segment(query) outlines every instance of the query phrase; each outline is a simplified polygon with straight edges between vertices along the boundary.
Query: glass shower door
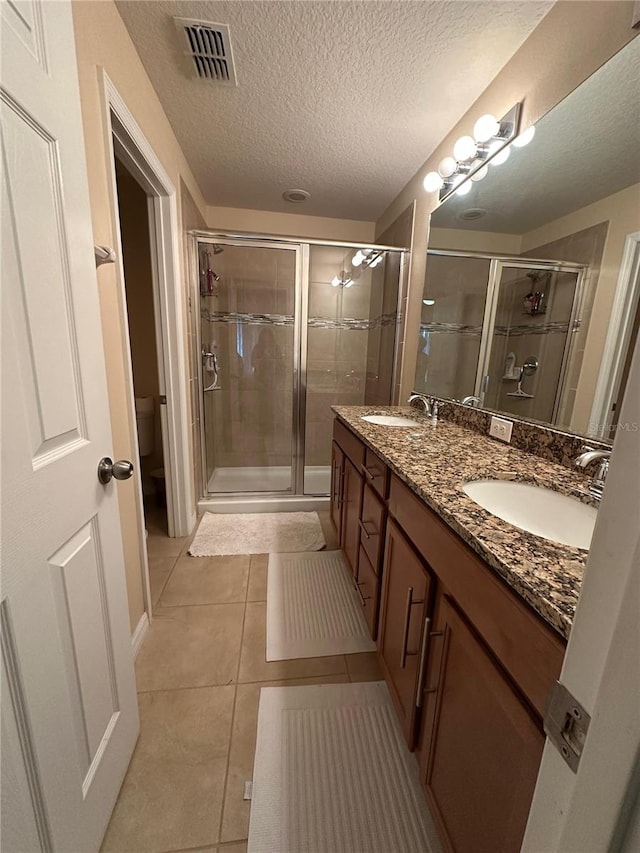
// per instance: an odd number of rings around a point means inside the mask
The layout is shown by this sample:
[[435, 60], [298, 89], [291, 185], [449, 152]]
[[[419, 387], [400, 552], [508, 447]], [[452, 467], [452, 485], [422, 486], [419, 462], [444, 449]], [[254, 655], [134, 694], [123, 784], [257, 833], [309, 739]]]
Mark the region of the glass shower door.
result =
[[294, 319], [297, 295], [298, 246], [222, 239], [216, 243], [202, 241], [198, 243], [201, 329], [206, 493], [213, 494], [239, 492], [290, 492], [294, 485], [293, 458], [293, 419], [297, 360]]
[[477, 387], [483, 397], [483, 404], [489, 408], [546, 422], [557, 422], [561, 408], [572, 403], [571, 393], [564, 393], [569, 354], [582, 271], [555, 264], [495, 262], [492, 317], [477, 378]]
[[490, 259], [465, 256], [429, 250], [423, 297], [416, 372], [414, 387], [416, 391], [457, 399], [474, 394], [475, 390], [489, 283]]

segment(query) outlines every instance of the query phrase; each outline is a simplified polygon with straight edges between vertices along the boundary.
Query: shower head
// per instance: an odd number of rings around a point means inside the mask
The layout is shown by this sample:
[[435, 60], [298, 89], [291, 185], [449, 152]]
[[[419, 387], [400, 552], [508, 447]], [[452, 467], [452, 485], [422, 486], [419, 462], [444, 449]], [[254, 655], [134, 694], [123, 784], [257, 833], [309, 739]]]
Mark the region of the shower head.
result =
[[214, 246], [213, 251], [214, 255], [220, 254], [225, 250], [222, 246], [218, 244], [214, 244]]
[[208, 274], [212, 277], [214, 281], [218, 282], [220, 280], [220, 276], [213, 270], [210, 267], [207, 271]]

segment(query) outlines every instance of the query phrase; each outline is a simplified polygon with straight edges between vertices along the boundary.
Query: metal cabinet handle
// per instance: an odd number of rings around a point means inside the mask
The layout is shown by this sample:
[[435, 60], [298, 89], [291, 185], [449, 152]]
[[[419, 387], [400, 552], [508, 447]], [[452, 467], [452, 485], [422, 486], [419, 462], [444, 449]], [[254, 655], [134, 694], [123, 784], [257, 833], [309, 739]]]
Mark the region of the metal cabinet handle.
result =
[[373, 532], [369, 532], [366, 528], [367, 524], [373, 525], [373, 522], [367, 521], [363, 521], [359, 519], [358, 522], [361, 530], [364, 534], [368, 540], [372, 535], [377, 535], [378, 532], [374, 525]]
[[419, 669], [419, 677], [416, 698], [416, 707], [421, 709], [423, 701], [424, 692], [431, 693], [436, 692], [435, 688], [425, 690], [424, 683], [430, 638], [435, 637], [439, 637], [443, 635], [443, 631], [430, 631], [431, 618], [427, 617], [425, 621]]
[[403, 639], [400, 658], [400, 667], [404, 668], [406, 664], [406, 660], [407, 656], [412, 656], [417, 655], [417, 652], [409, 652], [407, 648], [411, 614], [411, 607], [415, 605], [420, 605], [424, 603], [424, 599], [413, 599], [413, 587], [409, 587], [407, 591], [407, 598], [404, 625], [403, 628]]
[[409, 586], [407, 593], [407, 597], [404, 623], [403, 630], [403, 638], [400, 659], [400, 668], [404, 668], [406, 664], [408, 638], [410, 618], [411, 608], [412, 604], [413, 588]]
[[378, 477], [382, 475], [382, 472], [375, 473], [364, 464], [362, 464], [362, 470], [365, 475], [368, 479], [372, 481]]

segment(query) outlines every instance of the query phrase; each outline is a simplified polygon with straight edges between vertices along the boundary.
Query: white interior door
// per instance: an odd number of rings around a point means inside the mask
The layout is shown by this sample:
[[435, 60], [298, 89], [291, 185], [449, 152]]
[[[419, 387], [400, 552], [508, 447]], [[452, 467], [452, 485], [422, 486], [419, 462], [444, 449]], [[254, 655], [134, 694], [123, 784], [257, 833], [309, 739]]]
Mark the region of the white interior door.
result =
[[42, 850], [97, 851], [138, 734], [138, 717], [115, 482], [103, 487], [97, 480], [97, 461], [111, 452], [111, 441], [70, 3], [13, 0], [1, 3], [2, 35], [2, 585], [0, 592], [0, 630], [2, 642], [2, 850], [6, 853]]

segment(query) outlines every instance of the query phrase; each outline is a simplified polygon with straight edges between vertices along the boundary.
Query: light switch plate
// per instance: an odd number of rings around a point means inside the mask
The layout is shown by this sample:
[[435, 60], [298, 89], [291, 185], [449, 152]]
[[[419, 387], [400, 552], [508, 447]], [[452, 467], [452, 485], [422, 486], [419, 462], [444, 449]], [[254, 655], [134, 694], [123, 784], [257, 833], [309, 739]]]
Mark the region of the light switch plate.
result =
[[511, 442], [513, 422], [499, 417], [492, 416], [489, 431], [489, 435], [507, 443]]

